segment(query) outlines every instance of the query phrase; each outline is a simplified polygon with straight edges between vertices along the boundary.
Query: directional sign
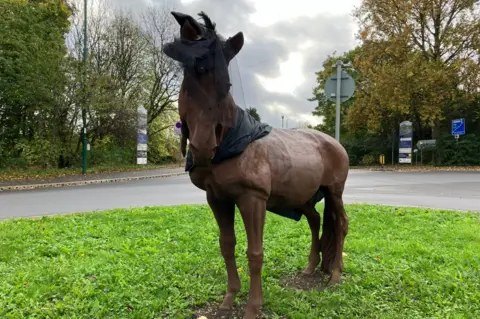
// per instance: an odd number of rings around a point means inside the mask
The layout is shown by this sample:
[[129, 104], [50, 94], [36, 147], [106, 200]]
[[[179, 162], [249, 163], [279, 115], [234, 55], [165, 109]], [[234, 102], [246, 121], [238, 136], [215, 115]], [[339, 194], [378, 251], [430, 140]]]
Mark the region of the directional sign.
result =
[[148, 137], [147, 132], [147, 128], [148, 124], [147, 119], [147, 110], [143, 106], [139, 106], [137, 110], [137, 164], [142, 165], [147, 164], [147, 141]]
[[452, 120], [452, 127], [451, 134], [455, 136], [456, 135], [464, 135], [465, 133], [465, 119], [461, 118], [463, 119], [456, 119]]
[[147, 144], [147, 136], [146, 134], [138, 133], [137, 134], [137, 144]]
[[[341, 103], [345, 102], [350, 99], [353, 95], [355, 91], [355, 82], [352, 77], [348, 74], [342, 70], [341, 83], [341, 90], [340, 88], [341, 96]], [[337, 75], [335, 74], [328, 78], [325, 84], [324, 89], [324, 93], [328, 100], [334, 102], [336, 101], [337, 79]]]
[[436, 145], [436, 140], [434, 139], [430, 139], [432, 140], [419, 140], [417, 144], [418, 149], [422, 150], [426, 150], [435, 149]]
[[399, 163], [412, 163], [412, 141], [413, 135], [412, 122], [408, 121], [403, 121], [405, 122], [400, 123], [400, 130], [399, 152]]

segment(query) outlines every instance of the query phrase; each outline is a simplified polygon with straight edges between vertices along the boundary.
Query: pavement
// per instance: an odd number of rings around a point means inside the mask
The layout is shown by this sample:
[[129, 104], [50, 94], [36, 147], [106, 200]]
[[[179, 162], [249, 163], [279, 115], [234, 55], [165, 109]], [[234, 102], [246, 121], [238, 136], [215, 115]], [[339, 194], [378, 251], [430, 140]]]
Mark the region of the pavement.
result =
[[[21, 191], [6, 191], [0, 192], [0, 219], [16, 217], [29, 217], [104, 210], [118, 208], [125, 208], [149, 206], [165, 206], [185, 204], [206, 204], [205, 193], [194, 186], [186, 175], [180, 169], [173, 172], [174, 176], [159, 178], [146, 178], [135, 180], [123, 180], [113, 183], [92, 184], [79, 187], [68, 187], [44, 188]], [[409, 206], [470, 211], [480, 212], [480, 172], [385, 172], [362, 170], [351, 170], [344, 194], [344, 203], [363, 203], [399, 206]]]

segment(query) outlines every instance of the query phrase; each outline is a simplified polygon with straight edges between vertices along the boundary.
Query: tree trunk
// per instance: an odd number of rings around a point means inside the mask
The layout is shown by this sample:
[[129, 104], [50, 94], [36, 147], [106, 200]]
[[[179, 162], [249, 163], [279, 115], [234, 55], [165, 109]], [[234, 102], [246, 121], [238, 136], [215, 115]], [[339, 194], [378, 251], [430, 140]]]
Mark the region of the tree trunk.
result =
[[434, 139], [438, 140], [440, 137], [440, 122], [437, 118], [434, 122], [434, 126], [432, 128], [432, 139]]

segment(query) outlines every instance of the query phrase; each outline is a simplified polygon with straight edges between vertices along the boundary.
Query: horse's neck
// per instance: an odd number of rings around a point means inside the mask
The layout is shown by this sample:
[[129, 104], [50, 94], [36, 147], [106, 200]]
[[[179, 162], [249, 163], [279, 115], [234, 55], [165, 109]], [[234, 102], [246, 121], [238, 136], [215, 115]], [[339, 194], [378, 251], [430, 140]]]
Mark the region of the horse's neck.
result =
[[224, 116], [224, 125], [228, 127], [234, 127], [236, 123], [237, 114], [239, 108], [235, 102], [232, 95], [229, 93], [225, 101], [225, 103], [222, 107], [224, 108], [225, 115]]

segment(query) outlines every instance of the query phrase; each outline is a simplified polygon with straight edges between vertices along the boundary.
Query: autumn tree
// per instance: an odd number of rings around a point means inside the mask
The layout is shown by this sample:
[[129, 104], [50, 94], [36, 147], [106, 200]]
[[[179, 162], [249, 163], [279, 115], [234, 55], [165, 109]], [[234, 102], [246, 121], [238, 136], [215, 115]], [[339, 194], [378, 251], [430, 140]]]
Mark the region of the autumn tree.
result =
[[[336, 61], [341, 60], [344, 65], [343, 70], [352, 76], [352, 77], [357, 83], [360, 75], [352, 65], [362, 48], [359, 47], [347, 52], [340, 56], [330, 55], [323, 61], [322, 70], [315, 73], [316, 75], [317, 86], [313, 90], [313, 96], [307, 100], [312, 101], [316, 101], [317, 105], [312, 113], [312, 114], [323, 118], [323, 122], [315, 128], [332, 136], [335, 136], [335, 126], [336, 106], [335, 102], [329, 101], [325, 95], [324, 90], [325, 84], [329, 77], [336, 74]], [[346, 131], [344, 123], [347, 111], [355, 99], [355, 97], [353, 97], [341, 105], [341, 135], [345, 135]]]
[[[469, 0], [408, 0], [404, 1], [386, 0], [364, 0], [361, 6], [354, 13], [360, 25], [360, 36], [363, 42], [364, 53], [358, 57], [357, 67], [371, 85], [369, 90], [358, 95], [354, 106], [348, 119], [349, 126], [353, 128], [362, 126], [365, 122], [371, 130], [380, 130], [383, 123], [389, 122], [393, 123], [405, 119], [411, 119], [419, 131], [425, 126], [432, 129], [431, 134], [432, 138], [439, 138], [442, 121], [459, 105], [458, 100], [471, 100], [479, 86], [478, 82], [472, 86], [477, 75], [479, 64], [480, 12], [479, 1]], [[458, 91], [459, 87], [466, 87], [468, 82], [471, 87]]]

